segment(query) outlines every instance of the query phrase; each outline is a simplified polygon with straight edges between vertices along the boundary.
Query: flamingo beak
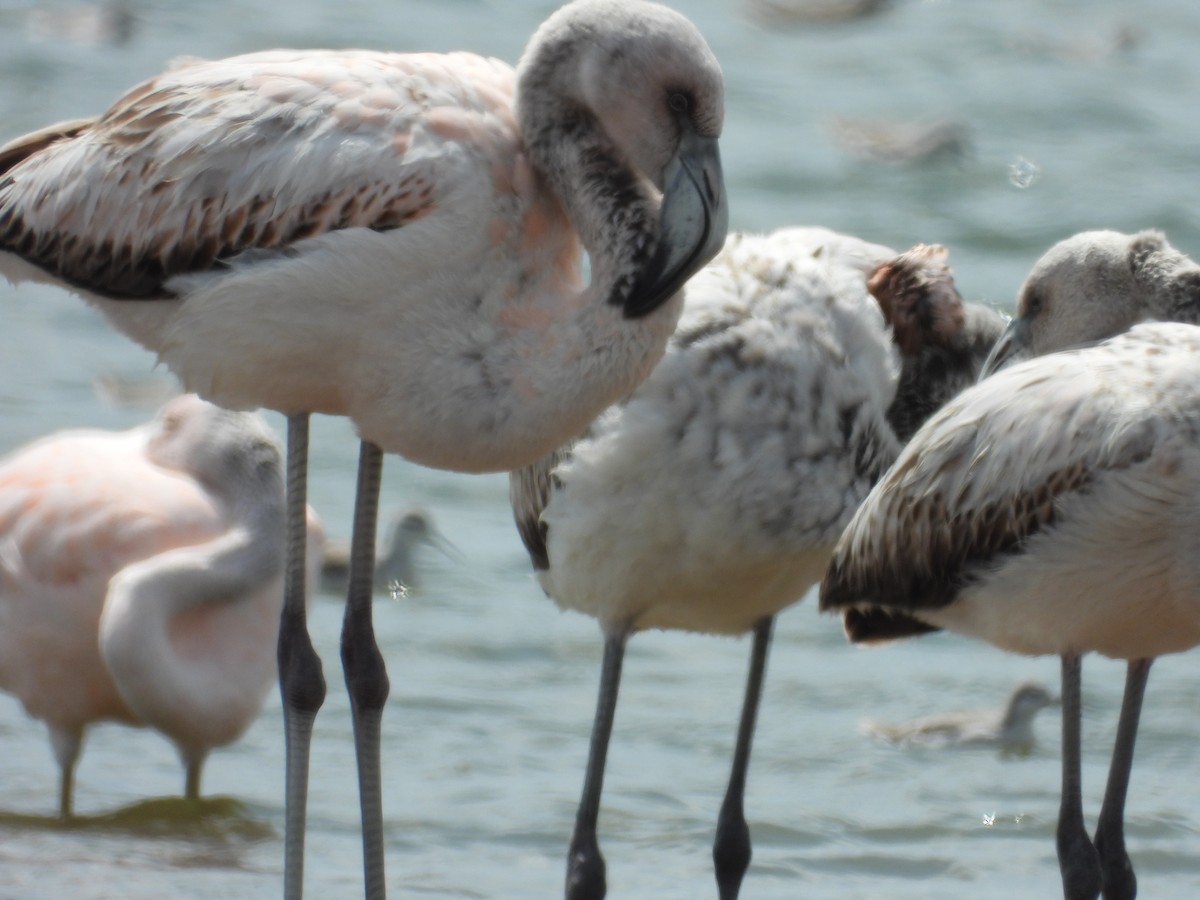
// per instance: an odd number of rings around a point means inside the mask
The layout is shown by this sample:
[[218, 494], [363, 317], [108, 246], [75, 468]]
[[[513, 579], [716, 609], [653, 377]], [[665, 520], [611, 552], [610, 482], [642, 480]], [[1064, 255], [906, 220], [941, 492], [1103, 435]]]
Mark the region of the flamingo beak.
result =
[[462, 563], [466, 560], [459, 548], [449, 540], [439, 531], [431, 527], [424, 537], [426, 543], [436, 549], [453, 562]]
[[1031, 357], [1031, 333], [1028, 321], [1019, 316], [1010, 320], [1006, 329], [992, 348], [980, 371], [979, 381], [1007, 366]]
[[660, 211], [660, 235], [656, 250], [643, 269], [624, 304], [624, 316], [629, 319], [640, 318], [653, 312], [682, 288], [686, 281], [717, 254], [724, 243], [728, 228], [728, 214], [718, 142], [716, 138], [702, 136], [686, 127], [677, 153], [665, 170], [663, 199]]

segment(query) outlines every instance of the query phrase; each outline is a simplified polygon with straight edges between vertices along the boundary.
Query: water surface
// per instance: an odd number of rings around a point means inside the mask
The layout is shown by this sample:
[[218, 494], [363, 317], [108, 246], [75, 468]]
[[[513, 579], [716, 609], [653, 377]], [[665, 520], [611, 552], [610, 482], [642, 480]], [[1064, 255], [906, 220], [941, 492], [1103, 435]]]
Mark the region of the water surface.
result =
[[[900, 247], [919, 241], [947, 244], [964, 295], [1009, 307], [1025, 270], [1051, 242], [1084, 228], [1162, 228], [1182, 250], [1200, 252], [1197, 174], [1200, 7], [1190, 0], [1153, 0], [1136, 6], [1080, 0], [898, 0], [877, 17], [837, 25], [761, 28], [736, 0], [680, 1], [710, 40], [727, 73], [728, 113], [723, 148], [734, 228], [763, 230], [790, 224], [822, 224]], [[557, 612], [536, 587], [510, 519], [503, 476], [466, 478], [387, 461], [383, 509], [424, 505], [464, 554], [460, 563], [428, 555], [423, 590], [377, 607], [377, 626], [393, 679], [383, 744], [388, 881], [396, 896], [507, 898], [556, 897], [586, 754], [601, 646], [593, 621]], [[1004, 759], [989, 751], [904, 750], [871, 742], [858, 731], [863, 718], [897, 719], [1000, 703], [1015, 683], [1032, 677], [1057, 687], [1057, 660], [1015, 658], [947, 634], [875, 651], [852, 650], [810, 599], [780, 618], [746, 798], [756, 846], [745, 898], [991, 898], [1055, 896], [1060, 891], [1053, 839], [1059, 791], [1058, 713], [1042, 713], [1039, 745], [1030, 756]], [[283, 765], [280, 711], [274, 699], [244, 740], [210, 758], [200, 808], [162, 801], [182, 789], [183, 774], [171, 746], [156, 734], [111, 726], [93, 728], [77, 776], [78, 827], [54, 826], [57, 774], [43, 729], [6, 696], [0, 700], [0, 898], [258, 898], [280, 894]], [[217, 56], [277, 46], [364, 46], [405, 50], [467, 48], [513, 60], [553, 2], [460, 0], [138, 3], [135, 37], [118, 48], [36, 37], [27, 26], [33, 4], [0, 0], [0, 140], [55, 120], [90, 114], [177, 55]], [[651, 633], [631, 642], [600, 821], [612, 897], [681, 898], [713, 896], [708, 847], [728, 768], [749, 642]], [[0, 451], [64, 426], [128, 427], [146, 414], [100, 406], [91, 385], [98, 373], [147, 374], [154, 359], [109, 329], [78, 300], [48, 287], [0, 285]], [[1151, 676], [1128, 812], [1129, 842], [1145, 897], [1194, 897], [1200, 889], [1200, 825], [1194, 659], [1162, 659]], [[308, 892], [315, 898], [353, 897], [361, 891], [355, 772], [336, 650], [341, 604], [323, 596], [311, 619], [332, 691], [316, 725], [309, 823]], [[956, 121], [970, 133], [970, 155], [902, 167], [855, 158], [833, 139], [834, 117], [860, 122]], [[1084, 790], [1089, 821], [1098, 813], [1123, 679], [1122, 664], [1090, 658], [1084, 668]], [[345, 422], [314, 422], [311, 498], [332, 534], [348, 533], [357, 443]], [[1133, 47], [1112, 49], [1120, 27], [1132, 28]]]

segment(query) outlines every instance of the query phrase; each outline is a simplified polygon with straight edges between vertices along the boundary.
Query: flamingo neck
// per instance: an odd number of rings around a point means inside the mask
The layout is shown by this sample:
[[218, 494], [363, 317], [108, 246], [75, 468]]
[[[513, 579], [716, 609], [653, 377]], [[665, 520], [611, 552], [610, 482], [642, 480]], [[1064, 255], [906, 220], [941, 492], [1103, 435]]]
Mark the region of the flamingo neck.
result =
[[661, 192], [644, 173], [637, 171], [594, 113], [579, 98], [583, 88], [576, 84], [564, 84], [558, 54], [546, 53], [522, 63], [515, 108], [529, 161], [565, 207], [566, 214], [588, 253], [592, 267], [591, 292], [594, 298], [623, 308], [641, 272], [653, 254], [658, 239]]
[[[375, 380], [396, 398], [349, 407], [362, 437], [415, 462], [458, 471], [502, 471], [522, 467], [578, 436], [602, 410], [631, 393], [661, 358], [683, 308], [680, 292], [649, 314], [629, 319], [623, 310], [657, 234], [657, 198], [625, 164], [589, 115], [557, 103], [539, 107], [565, 110], [555, 125], [527, 127], [524, 170], [518, 165], [520, 192], [527, 200], [511, 268], [503, 278], [484, 271], [470, 276], [484, 300], [480, 327], [466, 329], [434, 307], [428, 333], [438, 335], [410, 348], [402, 358], [386, 347], [398, 370], [395, 376]], [[578, 271], [581, 242], [590, 259], [590, 280], [584, 285]]]
[[[204, 615], [249, 602], [277, 584], [283, 556], [283, 512], [281, 499], [244, 483], [222, 503], [229, 527], [209, 543], [174, 549], [127, 567], [113, 578], [100, 620], [99, 641], [101, 654], [123, 699], [142, 720], [174, 740], [187, 764], [199, 763], [209, 747], [233, 740], [245, 725], [238, 722], [243, 706], [260, 701], [255, 690], [237, 682], [237, 665], [227, 661], [226, 647], [213, 644], [210, 653], [180, 653], [172, 629], [204, 628]], [[230, 644], [240, 637], [232, 634]]]

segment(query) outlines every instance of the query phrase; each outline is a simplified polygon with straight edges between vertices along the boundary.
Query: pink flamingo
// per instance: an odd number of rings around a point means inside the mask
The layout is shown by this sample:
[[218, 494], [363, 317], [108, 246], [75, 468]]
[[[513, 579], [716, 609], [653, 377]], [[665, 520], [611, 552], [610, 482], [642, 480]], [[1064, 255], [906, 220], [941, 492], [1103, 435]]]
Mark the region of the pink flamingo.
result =
[[[363, 440], [342, 655], [355, 723], [367, 895], [384, 895], [378, 728], [389, 685], [370, 622], [374, 535], [382, 451], [428, 465], [463, 471], [509, 470], [529, 464], [579, 433], [602, 409], [634, 388], [659, 359], [681, 311], [681, 287], [721, 246], [728, 222], [717, 141], [723, 122], [723, 86], [718, 63], [697, 29], [679, 13], [642, 0], [577, 0], [554, 13], [535, 33], [517, 69], [466, 53], [402, 55], [360, 51], [270, 51], [213, 62], [189, 61], [132, 89], [101, 116], [41, 130], [0, 148], [0, 273], [65, 285], [95, 304], [118, 329], [157, 353], [188, 390], [231, 408], [269, 407], [288, 415], [288, 566], [279, 655], [287, 737], [285, 896], [301, 896], [308, 747], [326, 685], [306, 628], [302, 588], [308, 416], [313, 412], [349, 416]], [[586, 284], [580, 271], [585, 248], [592, 272]]]
[[[281, 452], [259, 416], [225, 411], [188, 394], [169, 402], [151, 423], [125, 432], [82, 430], [58, 433], [16, 450], [0, 466], [0, 688], [18, 697], [30, 715], [46, 722], [61, 774], [59, 813], [65, 819], [72, 815], [74, 771], [87, 725], [103, 719], [153, 727], [175, 742], [187, 770], [185, 796], [198, 798], [202, 765], [210, 749], [239, 739], [258, 714], [275, 674], [273, 647], [283, 601], [283, 520], [285, 503]], [[309, 514], [308, 549], [319, 552], [322, 536], [316, 517]]]

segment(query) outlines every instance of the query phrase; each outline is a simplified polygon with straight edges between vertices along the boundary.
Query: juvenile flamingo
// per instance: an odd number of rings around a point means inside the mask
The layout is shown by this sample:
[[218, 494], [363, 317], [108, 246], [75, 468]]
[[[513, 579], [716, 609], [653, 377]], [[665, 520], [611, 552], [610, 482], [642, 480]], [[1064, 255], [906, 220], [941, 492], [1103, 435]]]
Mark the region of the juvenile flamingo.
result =
[[[1124, 844], [1123, 814], [1142, 699], [1151, 661], [1161, 654], [1185, 651], [1200, 643], [1200, 557], [1196, 545], [1196, 499], [1200, 491], [1200, 329], [1188, 324], [1146, 323], [1095, 347], [1051, 353], [1060, 347], [1098, 338], [1147, 316], [1199, 320], [1200, 268], [1153, 231], [1132, 236], [1092, 231], [1057, 244], [1035, 266], [1020, 293], [1018, 315], [991, 359], [994, 366], [1027, 352], [1048, 353], [999, 372], [957, 397], [923, 427], [866, 500], [840, 540], [821, 588], [821, 609], [841, 611], [851, 641], [882, 640], [946, 627], [1016, 653], [1060, 655], [1063, 684], [1063, 788], [1056, 842], [1065, 895], [1072, 900], [1130, 900], [1137, 884]], [[1094, 842], [1085, 832], [1080, 791], [1080, 658], [1090, 651], [1130, 661], [1116, 742]]]
[[[313, 412], [349, 416], [362, 441], [342, 658], [351, 697], [362, 804], [366, 893], [384, 896], [378, 728], [389, 685], [371, 624], [372, 558], [382, 451], [432, 466], [463, 471], [507, 470], [528, 464], [580, 432], [605, 406], [629, 392], [657, 362], [679, 315], [683, 282], [721, 248], [727, 219], [717, 141], [724, 116], [720, 67], [698, 30], [678, 12], [639, 0], [577, 0], [554, 13], [534, 35], [517, 68], [466, 53], [401, 55], [361, 51], [270, 51], [213, 62], [187, 62], [134, 88], [99, 117], [48, 128], [0, 147], [0, 252], [0, 273], [68, 286], [97, 306], [118, 329], [157, 353], [187, 389], [230, 408], [266, 406], [288, 415], [288, 572], [279, 653], [287, 739], [285, 895], [301, 896], [308, 747], [326, 686], [305, 625], [302, 584], [308, 416]], [[581, 279], [582, 249], [589, 255], [590, 281]]]
[[[283, 602], [283, 521], [285, 505], [282, 456], [277, 443], [257, 414], [228, 412], [188, 394], [168, 403], [151, 423], [125, 432], [83, 430], [62, 432], [32, 443], [0, 461], [0, 688], [16, 696], [30, 715], [46, 722], [61, 771], [59, 815], [72, 816], [74, 771], [87, 725], [103, 719], [153, 727], [175, 742], [186, 768], [185, 796], [198, 798], [202, 765], [210, 749], [236, 741], [256, 718], [275, 675], [274, 643]], [[308, 549], [320, 551], [320, 524], [309, 516]]]
[[719, 817], [713, 854], [721, 898], [736, 898], [751, 857], [750, 836], [742, 808], [745, 778], [773, 617], [817, 583], [843, 525], [915, 425], [947, 397], [971, 382], [1004, 324], [998, 314], [980, 307], [965, 307], [953, 285], [942, 248], [921, 246], [904, 254], [823, 229], [785, 229], [767, 237], [733, 235], [721, 255], [691, 280], [683, 318], [663, 361], [627, 400], [609, 409], [579, 441], [510, 476], [515, 519], [545, 592], [560, 606], [597, 617], [605, 636], [604, 662], [585, 784], [568, 857], [567, 896], [574, 900], [604, 896], [607, 877], [596, 834], [604, 769], [626, 642], [635, 632], [656, 628], [727, 634], [754, 633], [751, 667], [729, 786]]

